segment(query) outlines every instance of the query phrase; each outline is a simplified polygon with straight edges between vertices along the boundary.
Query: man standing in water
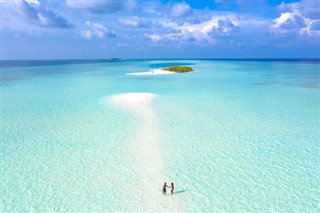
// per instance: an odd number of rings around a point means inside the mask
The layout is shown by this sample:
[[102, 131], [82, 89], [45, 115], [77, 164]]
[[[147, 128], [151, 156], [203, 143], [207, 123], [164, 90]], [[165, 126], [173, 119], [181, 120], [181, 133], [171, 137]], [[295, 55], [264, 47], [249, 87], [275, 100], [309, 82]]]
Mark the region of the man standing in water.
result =
[[166, 188], [168, 187], [166, 183], [167, 182], [165, 182], [162, 188], [162, 194], [166, 195]]
[[168, 188], [171, 188], [171, 194], [173, 194], [174, 188], [174, 183], [171, 183], [171, 186]]

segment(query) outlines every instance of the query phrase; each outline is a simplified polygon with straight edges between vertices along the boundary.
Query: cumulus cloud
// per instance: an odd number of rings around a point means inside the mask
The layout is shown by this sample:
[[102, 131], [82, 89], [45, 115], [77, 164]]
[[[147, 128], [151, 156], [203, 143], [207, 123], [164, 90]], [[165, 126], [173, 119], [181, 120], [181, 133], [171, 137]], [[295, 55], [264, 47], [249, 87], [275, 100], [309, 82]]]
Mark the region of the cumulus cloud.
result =
[[102, 14], [105, 13], [111, 13], [116, 12], [122, 10], [132, 10], [137, 7], [136, 6], [136, 1], [134, 0], [118, 0], [120, 1], [112, 0], [93, 0], [89, 1], [70, 0], [66, 0], [66, 4], [69, 8], [86, 10], [92, 13]]
[[170, 14], [174, 17], [182, 17], [187, 15], [192, 11], [190, 5], [184, 2], [180, 3], [178, 3], [174, 4], [171, 10]]
[[173, 32], [162, 34], [159, 39], [159, 36], [150, 39], [154, 41], [165, 40], [173, 40], [180, 41], [178, 40], [191, 41], [195, 41], [199, 43], [203, 43], [214, 44], [216, 43], [216, 39], [221, 36], [226, 37], [230, 36], [238, 30], [238, 24], [236, 21], [235, 17], [226, 17], [222, 16], [220, 17], [216, 16], [212, 16], [209, 20], [193, 24], [186, 23], [180, 24], [176, 22], [162, 22], [162, 26], [165, 28], [169, 28]]
[[297, 13], [291, 12], [284, 12], [286, 13], [282, 13], [278, 19], [277, 17], [274, 21], [275, 25], [276, 28], [280, 28], [288, 30], [293, 29], [298, 29], [302, 28], [306, 26], [306, 23], [303, 17]]
[[11, 26], [9, 28], [14, 28], [18, 26], [12, 26], [16, 22], [12, 20], [20, 20], [20, 23], [17, 25], [22, 25], [23, 23], [26, 25], [32, 23], [37, 26], [44, 27], [68, 28], [74, 27], [64, 18], [55, 12], [42, 5], [39, 0], [26, 0], [22, 1], [7, 2], [3, 3], [3, 7], [4, 17], [6, 21], [11, 22]]
[[196, 40], [205, 40], [209, 42], [213, 42], [212, 41], [214, 37], [223, 36], [230, 36], [234, 31], [235, 33], [237, 28], [237, 24], [236, 21], [231, 21], [231, 19], [227, 17], [213, 17], [209, 20], [201, 23], [190, 25], [182, 26], [179, 28], [183, 31], [182, 32], [186, 31], [190, 33], [194, 36]]
[[107, 29], [104, 25], [87, 21], [86, 24], [87, 25], [89, 29], [81, 31], [81, 37], [88, 39], [95, 37], [100, 38], [111, 37], [116, 37], [117, 35], [114, 31]]
[[319, 14], [320, 8], [320, 1], [314, 0], [302, 0], [301, 3], [298, 3], [297, 8], [298, 6], [301, 13], [304, 17], [309, 18], [313, 20], [316, 19], [320, 19], [320, 12]]
[[[303, 1], [298, 3], [286, 3], [282, 2], [279, 7], [279, 10], [281, 13], [279, 17], [273, 20], [274, 24], [273, 27], [278, 30], [277, 33], [288, 33], [297, 32], [301, 34], [315, 35], [319, 35], [319, 32], [317, 32], [318, 26], [318, 20], [320, 20], [320, 15], [318, 16], [316, 15], [315, 10], [319, 11], [320, 7], [318, 2]], [[313, 9], [311, 9], [306, 6], [313, 6]]]
[[[148, 33], [144, 34], [146, 38], [153, 42], [161, 42], [170, 41], [180, 43], [193, 44], [209, 44], [213, 45], [217, 43], [219, 39], [230, 37], [239, 31], [239, 25], [237, 21], [238, 19], [236, 14], [232, 12], [215, 12], [207, 8], [202, 10], [194, 9], [186, 2], [162, 4], [162, 5], [152, 2], [153, 3], [148, 3], [147, 12], [153, 16], [158, 16], [159, 18], [153, 20], [151, 24], [152, 28], [152, 33]], [[134, 25], [136, 26], [139, 24], [135, 22]]]
[[320, 31], [320, 20], [315, 20], [311, 22], [310, 25], [310, 30], [313, 30]]

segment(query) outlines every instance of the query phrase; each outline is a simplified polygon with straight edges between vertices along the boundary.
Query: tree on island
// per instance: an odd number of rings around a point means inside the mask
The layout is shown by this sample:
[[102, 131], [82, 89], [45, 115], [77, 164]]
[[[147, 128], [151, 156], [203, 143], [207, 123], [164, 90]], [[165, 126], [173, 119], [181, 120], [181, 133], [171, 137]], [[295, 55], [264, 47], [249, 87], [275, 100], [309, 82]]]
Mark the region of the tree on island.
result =
[[193, 72], [195, 70], [191, 67], [185, 66], [172, 66], [164, 68], [162, 70], [174, 72], [181, 73], [189, 72]]

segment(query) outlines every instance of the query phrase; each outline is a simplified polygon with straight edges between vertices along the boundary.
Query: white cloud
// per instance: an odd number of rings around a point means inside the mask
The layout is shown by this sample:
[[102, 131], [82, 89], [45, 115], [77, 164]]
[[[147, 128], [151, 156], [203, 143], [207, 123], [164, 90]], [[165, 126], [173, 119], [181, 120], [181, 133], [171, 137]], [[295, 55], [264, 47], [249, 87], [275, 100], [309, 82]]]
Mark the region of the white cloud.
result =
[[81, 36], [84, 38], [89, 39], [93, 36], [92, 35], [91, 31], [87, 30], [83, 30], [82, 32], [81, 30]]
[[162, 39], [161, 35], [157, 34], [146, 34], [145, 36], [151, 40], [153, 42], [157, 42], [161, 40]]
[[117, 36], [115, 32], [108, 29], [104, 26], [101, 24], [95, 23], [88, 21], [87, 20], [86, 24], [89, 28], [89, 29], [81, 31], [81, 36], [84, 38], [89, 39], [95, 37], [100, 38], [111, 37], [115, 37]]
[[171, 10], [171, 15], [174, 17], [182, 17], [187, 15], [191, 12], [191, 8], [189, 4], [182, 2], [184, 3], [178, 3], [174, 4], [174, 5]]
[[294, 12], [284, 12], [286, 13], [281, 13], [280, 17], [275, 19], [274, 22], [275, 24], [273, 25], [277, 28], [281, 28], [287, 30], [294, 29], [298, 29], [303, 28], [306, 26], [306, 22], [307, 20], [300, 15], [300, 13]]
[[223, 37], [229, 36], [233, 33], [238, 29], [238, 24], [235, 16], [212, 16], [209, 20], [194, 24], [185, 23], [179, 24], [176, 22], [168, 22], [166, 21], [161, 23], [164, 28], [171, 28], [172, 32], [161, 35], [161, 39], [173, 40], [196, 41], [199, 43], [216, 44], [216, 38], [218, 37], [225, 36]]
[[1, 3], [3, 15], [2, 20], [5, 26], [6, 27], [12, 30], [17, 30], [22, 31], [33, 26], [44, 27], [66, 28], [70, 28], [74, 27], [64, 18], [57, 13], [49, 9], [45, 6], [41, 5], [40, 1], [36, 0], [24, 0], [22, 1], [17, 1], [7, 2]]
[[26, 0], [26, 2], [30, 5], [38, 6], [39, 7], [40, 6], [40, 2], [37, 0]]
[[319, 31], [320, 29], [320, 19], [318, 20], [313, 20], [310, 24], [310, 30], [315, 30]]
[[306, 1], [298, 3], [286, 3], [282, 2], [279, 7], [281, 13], [279, 17], [273, 20], [274, 24], [273, 27], [277, 33], [291, 33], [298, 32], [299, 34], [316, 35], [320, 35], [317, 29], [317, 23], [318, 19], [312, 19], [312, 17], [316, 17], [313, 9], [306, 9], [306, 6], [311, 6], [312, 5], [316, 8], [320, 9], [319, 7], [319, 3], [315, 4]]
[[76, 9], [86, 10], [92, 13], [100, 14], [107, 13], [113, 13], [122, 10], [132, 10], [136, 8], [137, 7], [136, 0], [84, 0], [86, 1], [80, 0], [82, 1], [76, 0], [66, 0], [66, 4], [69, 8]]
[[139, 27], [144, 28], [148, 28], [150, 24], [151, 23], [148, 23], [142, 19], [136, 16], [133, 17], [121, 18], [118, 19], [118, 23], [122, 25], [123, 26], [132, 27], [136, 28]]
[[[296, 3], [296, 6], [304, 17], [309, 18], [313, 20], [318, 19], [320, 19], [320, 1], [316, 0], [303, 0], [299, 3]], [[294, 3], [290, 4], [287, 5], [294, 5]], [[283, 5], [286, 3], [282, 3]]]

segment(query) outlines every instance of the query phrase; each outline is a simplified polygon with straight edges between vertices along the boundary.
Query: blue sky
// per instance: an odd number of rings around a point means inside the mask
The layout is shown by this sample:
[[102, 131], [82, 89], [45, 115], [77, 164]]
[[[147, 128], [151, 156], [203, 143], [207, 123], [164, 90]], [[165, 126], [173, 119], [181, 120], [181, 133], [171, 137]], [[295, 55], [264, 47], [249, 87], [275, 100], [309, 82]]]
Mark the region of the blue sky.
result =
[[154, 0], [90, 0], [48, 0], [44, 1], [36, 0], [1, 0], [1, 59], [97, 59], [114, 57], [129, 58], [320, 58], [320, 3], [316, 0], [287, 1], [275, 0], [188, 0], [184, 1]]

